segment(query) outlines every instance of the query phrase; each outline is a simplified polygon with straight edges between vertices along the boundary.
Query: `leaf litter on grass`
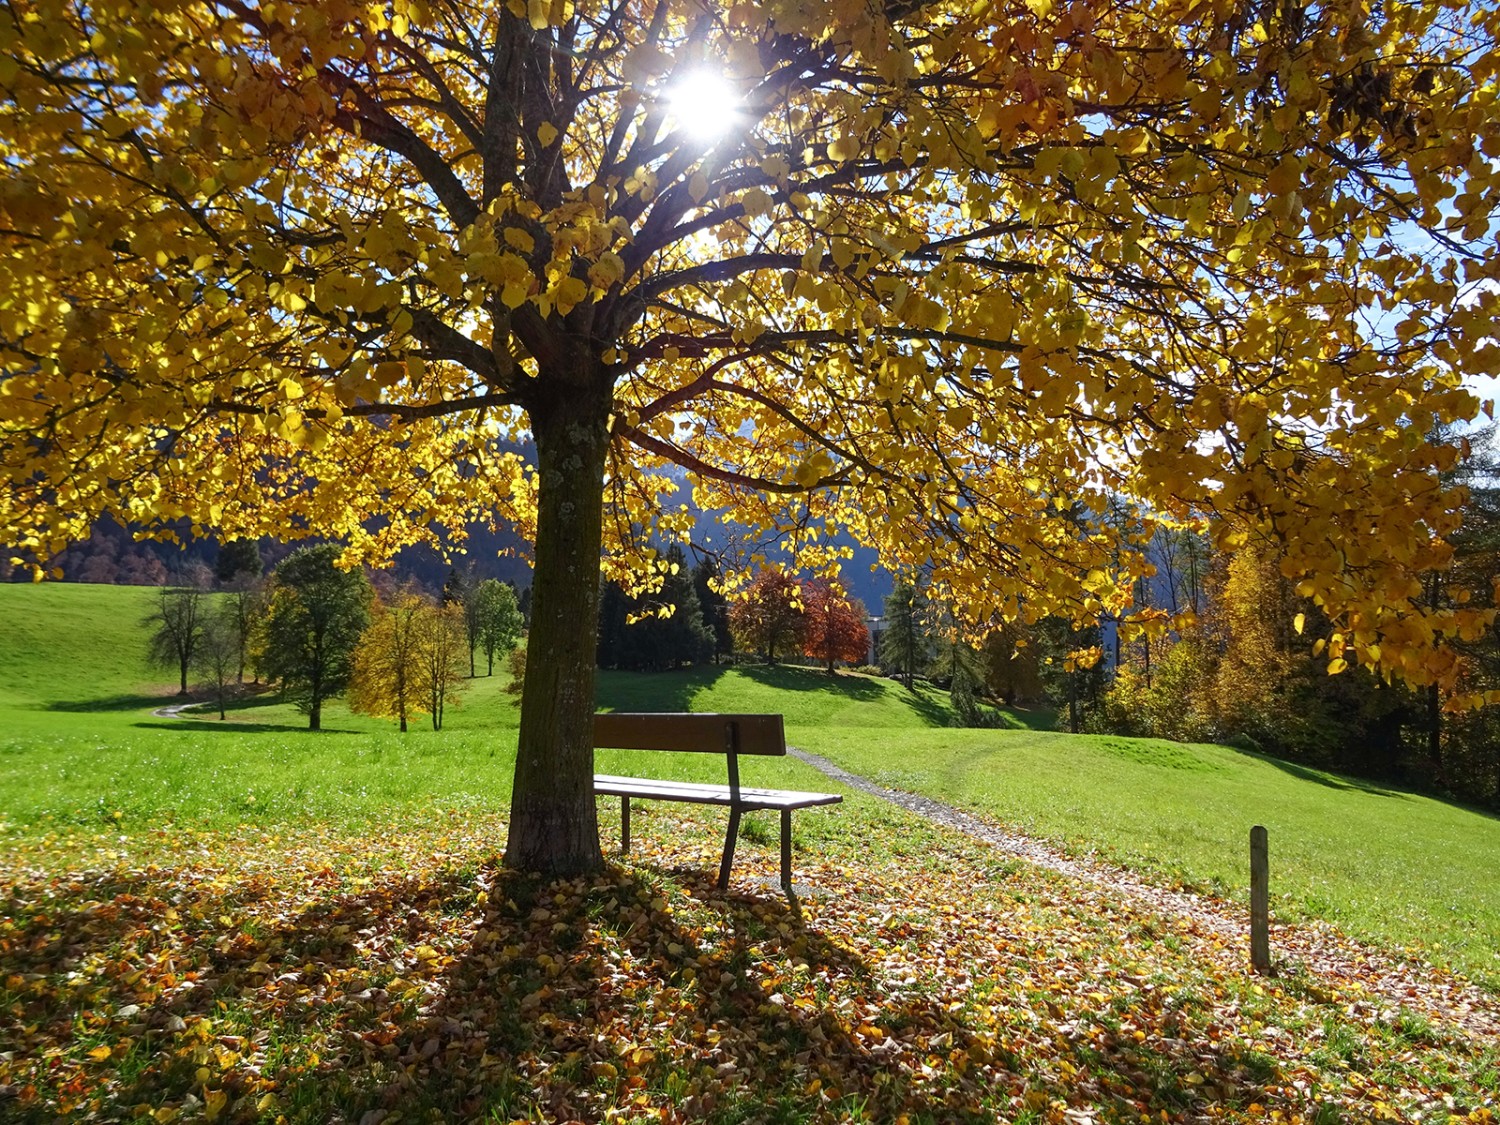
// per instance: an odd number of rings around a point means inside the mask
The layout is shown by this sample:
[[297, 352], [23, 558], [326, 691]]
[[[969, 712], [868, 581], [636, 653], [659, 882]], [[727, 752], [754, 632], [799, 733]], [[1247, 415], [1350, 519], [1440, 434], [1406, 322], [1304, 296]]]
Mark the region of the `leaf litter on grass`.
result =
[[540, 884], [499, 867], [500, 820], [452, 814], [368, 834], [309, 828], [11, 841], [0, 926], [0, 1118], [16, 1121], [340, 1121], [360, 1125], [449, 1120], [585, 1122], [957, 1122], [1268, 1121], [1321, 1123], [1381, 1120], [1494, 1121], [1497, 1046], [1303, 977], [1262, 981], [1244, 974], [1243, 953], [1217, 931], [1009, 859], [894, 810], [842, 811], [809, 823], [797, 877], [818, 890], [795, 907], [758, 881], [775, 878], [775, 850], [747, 842], [727, 896], [713, 887], [721, 825], [710, 813], [647, 810], [635, 854], [595, 877]]

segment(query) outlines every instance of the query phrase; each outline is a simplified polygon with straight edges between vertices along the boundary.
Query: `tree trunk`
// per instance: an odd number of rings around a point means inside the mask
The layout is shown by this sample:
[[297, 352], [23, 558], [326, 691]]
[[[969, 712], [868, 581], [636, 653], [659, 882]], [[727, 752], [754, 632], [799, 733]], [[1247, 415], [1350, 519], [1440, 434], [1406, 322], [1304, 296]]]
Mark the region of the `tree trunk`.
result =
[[185, 656], [180, 659], [180, 687], [179, 696], [185, 696], [188, 694], [188, 681], [189, 657]]
[[532, 404], [529, 412], [538, 455], [539, 483], [530, 641], [522, 697], [519, 740], [505, 865], [548, 875], [571, 875], [598, 870], [602, 864], [592, 780], [593, 768], [592, 726], [599, 599], [599, 563], [602, 540], [603, 473], [609, 441], [608, 424], [611, 398], [608, 381], [595, 365], [590, 369], [540, 374], [543, 385], [552, 377], [555, 390], [549, 401]]
[[321, 730], [321, 701], [315, 699], [309, 709], [309, 730], [316, 731]]

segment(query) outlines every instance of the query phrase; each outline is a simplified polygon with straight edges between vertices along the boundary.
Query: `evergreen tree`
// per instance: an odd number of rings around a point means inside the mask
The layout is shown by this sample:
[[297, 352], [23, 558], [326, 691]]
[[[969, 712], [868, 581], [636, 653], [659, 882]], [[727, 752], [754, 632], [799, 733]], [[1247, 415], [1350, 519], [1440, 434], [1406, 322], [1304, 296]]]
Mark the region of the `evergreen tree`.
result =
[[232, 539], [220, 546], [215, 568], [215, 579], [220, 586], [228, 586], [237, 581], [258, 579], [263, 571], [263, 564], [257, 542], [251, 539]]
[[925, 600], [914, 583], [899, 579], [892, 592], [885, 600], [885, 618], [880, 639], [879, 655], [883, 664], [896, 671], [908, 688], [912, 688], [918, 669], [925, 667], [930, 657], [930, 644], [923, 618]]
[[678, 667], [706, 661], [712, 658], [715, 646], [714, 634], [706, 624], [693, 573], [687, 565], [684, 551], [680, 544], [672, 543], [665, 556], [669, 571], [658, 599], [662, 605], [671, 607], [671, 616], [646, 619], [652, 622], [651, 631], [656, 635], [657, 647], [655, 667]]
[[596, 658], [599, 668], [622, 669], [626, 643], [625, 637], [630, 609], [630, 600], [618, 583], [603, 579], [601, 587]]
[[713, 636], [712, 658], [716, 664], [720, 657], [732, 655], [734, 645], [729, 622], [729, 603], [724, 594], [713, 587], [720, 577], [718, 565], [711, 557], [703, 556], [693, 570], [693, 581], [702, 612], [703, 619]]
[[1067, 619], [1053, 616], [1043, 619], [1034, 630], [1038, 673], [1045, 697], [1049, 703], [1059, 709], [1059, 726], [1073, 733], [1079, 733], [1099, 705], [1105, 690], [1106, 676], [1101, 660], [1081, 661], [1072, 654], [1082, 652], [1097, 656], [1101, 653], [1102, 631], [1097, 625], [1079, 628]]

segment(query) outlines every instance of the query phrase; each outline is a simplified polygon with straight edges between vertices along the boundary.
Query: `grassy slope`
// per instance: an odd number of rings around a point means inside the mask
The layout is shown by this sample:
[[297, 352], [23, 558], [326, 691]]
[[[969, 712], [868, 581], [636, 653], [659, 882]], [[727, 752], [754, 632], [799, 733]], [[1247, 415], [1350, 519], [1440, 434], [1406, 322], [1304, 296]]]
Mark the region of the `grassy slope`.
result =
[[[1500, 979], [1500, 897], [1493, 875], [1500, 857], [1500, 821], [1411, 794], [1387, 791], [1223, 748], [1018, 731], [963, 731], [946, 728], [949, 712], [941, 693], [909, 693], [891, 682], [801, 669], [694, 669], [660, 676], [603, 674], [599, 686], [600, 705], [620, 709], [783, 712], [791, 740], [878, 780], [962, 804], [1079, 849], [1093, 848], [1192, 884], [1241, 894], [1248, 827], [1259, 822], [1271, 829], [1273, 888], [1284, 913], [1317, 913], [1396, 946], [1425, 941], [1480, 978]], [[132, 588], [0, 585], [0, 820], [27, 837], [65, 825], [117, 825], [128, 832], [173, 820], [214, 828], [327, 820], [352, 825], [389, 816], [394, 808], [505, 810], [514, 752], [515, 707], [496, 679], [478, 679], [439, 735], [419, 723], [407, 736], [334, 706], [324, 718], [331, 731], [310, 736], [293, 708], [254, 700], [224, 722], [154, 719], [148, 711], [172, 694], [167, 675], [143, 667], [141, 625], [151, 592]], [[600, 754], [601, 770], [712, 778], [723, 768], [711, 756]], [[747, 762], [749, 783], [827, 789], [828, 780], [795, 760]]]

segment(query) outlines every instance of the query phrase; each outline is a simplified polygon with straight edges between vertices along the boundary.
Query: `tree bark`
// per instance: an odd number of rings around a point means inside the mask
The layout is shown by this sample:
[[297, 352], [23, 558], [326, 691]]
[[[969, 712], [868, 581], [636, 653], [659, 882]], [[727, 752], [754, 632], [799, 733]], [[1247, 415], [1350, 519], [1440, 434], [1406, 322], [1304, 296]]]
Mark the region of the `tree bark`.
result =
[[539, 482], [531, 627], [522, 699], [519, 740], [505, 865], [509, 867], [558, 877], [596, 871], [603, 865], [592, 785], [593, 763], [592, 729], [598, 614], [604, 466], [609, 443], [610, 385], [595, 362], [584, 360], [568, 372], [543, 373], [538, 383], [554, 387], [554, 393], [529, 407], [538, 460]]

